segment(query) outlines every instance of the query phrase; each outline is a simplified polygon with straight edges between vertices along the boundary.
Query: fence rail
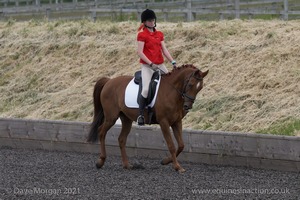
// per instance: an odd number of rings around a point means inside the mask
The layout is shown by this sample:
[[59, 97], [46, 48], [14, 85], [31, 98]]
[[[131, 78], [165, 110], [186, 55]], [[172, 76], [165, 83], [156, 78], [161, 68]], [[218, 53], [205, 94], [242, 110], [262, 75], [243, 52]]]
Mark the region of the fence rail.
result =
[[[258, 134], [209, 131], [183, 130], [183, 139], [185, 142], [185, 148], [179, 157], [180, 160], [198, 163], [202, 163], [218, 165], [243, 166], [249, 167], [271, 169], [286, 171], [293, 171], [300, 172], [300, 137], [290, 136], [285, 136], [263, 135]], [[87, 144], [86, 140], [90, 126], [90, 123], [41, 120], [11, 119], [0, 118], [0, 147], [25, 148], [68, 151], [91, 152], [98, 153], [99, 149], [99, 144]], [[126, 147], [129, 156], [143, 156], [153, 158], [164, 158], [168, 153], [167, 147], [159, 128], [151, 127], [143, 127], [133, 126], [131, 132], [128, 137]], [[121, 125], [115, 125], [109, 131], [106, 137], [106, 143], [108, 151], [110, 155], [119, 155], [118, 137], [121, 130]]]
[[181, 21], [192, 21], [202, 19], [215, 19], [252, 18], [256, 16], [261, 16], [278, 17], [285, 20], [292, 19], [300, 19], [300, 4], [299, 0], [213, 0], [147, 0], [110, 0], [112, 1], [104, 0], [0, 0], [0, 18], [6, 19], [10, 17], [17, 16], [27, 15], [29, 14], [45, 16], [49, 19], [53, 18], [55, 13], [63, 13], [72, 10], [76, 13], [76, 11], [85, 11], [85, 15], [95, 20], [104, 16], [108, 16], [112, 19], [116, 20], [132, 18], [139, 19], [140, 13], [146, 8], [151, 8], [156, 12], [159, 18], [165, 21], [170, 21], [174, 20]]

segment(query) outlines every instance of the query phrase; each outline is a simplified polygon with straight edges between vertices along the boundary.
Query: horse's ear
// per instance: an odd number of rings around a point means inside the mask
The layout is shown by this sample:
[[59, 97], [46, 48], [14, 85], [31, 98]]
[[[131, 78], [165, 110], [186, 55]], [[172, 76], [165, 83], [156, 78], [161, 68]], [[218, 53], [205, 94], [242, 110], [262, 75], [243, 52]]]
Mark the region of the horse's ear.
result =
[[208, 74], [209, 70], [208, 70], [204, 72], [202, 72], [202, 76], [203, 78]]

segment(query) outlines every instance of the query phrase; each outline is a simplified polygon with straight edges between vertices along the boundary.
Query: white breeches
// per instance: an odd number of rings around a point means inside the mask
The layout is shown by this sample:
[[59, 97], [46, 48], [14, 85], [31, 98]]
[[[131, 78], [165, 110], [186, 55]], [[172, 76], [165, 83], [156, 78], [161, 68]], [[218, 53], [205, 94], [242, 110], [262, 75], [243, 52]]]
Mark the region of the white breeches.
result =
[[[147, 98], [148, 96], [149, 86], [152, 76], [155, 71], [148, 65], [146, 64], [142, 64], [141, 68], [142, 82], [143, 87], [142, 89], [142, 93], [141, 93], [144, 98]], [[161, 65], [158, 65], [160, 70], [164, 71], [162, 72], [168, 73], [168, 71], [164, 64], [159, 64]]]

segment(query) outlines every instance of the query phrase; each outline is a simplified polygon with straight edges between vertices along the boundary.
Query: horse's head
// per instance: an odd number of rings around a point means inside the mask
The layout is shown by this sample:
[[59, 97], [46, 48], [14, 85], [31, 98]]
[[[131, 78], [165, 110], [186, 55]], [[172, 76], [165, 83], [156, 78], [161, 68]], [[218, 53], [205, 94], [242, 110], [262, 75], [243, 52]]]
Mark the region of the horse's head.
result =
[[206, 72], [201, 72], [199, 69], [195, 68], [194, 71], [187, 75], [185, 79], [183, 88], [182, 95], [184, 99], [184, 105], [183, 107], [186, 114], [190, 109], [191, 109], [196, 98], [196, 96], [203, 87], [203, 78], [208, 74], [209, 70], [205, 71]]

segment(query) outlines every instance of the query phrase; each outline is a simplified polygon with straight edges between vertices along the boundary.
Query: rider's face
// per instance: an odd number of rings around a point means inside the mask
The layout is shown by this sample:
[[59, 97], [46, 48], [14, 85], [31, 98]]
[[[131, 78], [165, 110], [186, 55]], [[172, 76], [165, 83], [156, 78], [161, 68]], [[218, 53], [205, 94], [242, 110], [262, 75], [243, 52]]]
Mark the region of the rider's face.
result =
[[155, 25], [155, 19], [150, 19], [145, 21], [145, 25], [149, 27], [154, 27]]

